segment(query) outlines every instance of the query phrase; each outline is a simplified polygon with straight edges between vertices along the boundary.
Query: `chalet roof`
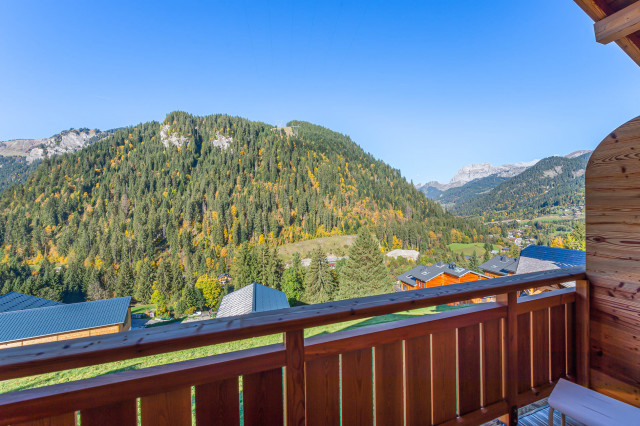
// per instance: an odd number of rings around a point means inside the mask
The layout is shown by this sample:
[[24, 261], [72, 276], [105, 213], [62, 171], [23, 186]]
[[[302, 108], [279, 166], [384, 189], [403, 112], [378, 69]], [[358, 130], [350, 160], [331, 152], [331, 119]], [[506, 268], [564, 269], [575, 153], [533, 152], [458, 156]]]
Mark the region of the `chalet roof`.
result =
[[51, 335], [61, 333], [125, 323], [131, 297], [117, 298], [70, 304], [64, 304], [0, 313], [0, 342], [7, 342]]
[[224, 296], [221, 302], [217, 313], [216, 318], [228, 317], [249, 314], [249, 313], [267, 311], [288, 308], [290, 307], [286, 296], [283, 292], [270, 288], [258, 283], [253, 283]]
[[449, 264], [440, 261], [431, 266], [419, 265], [408, 271], [398, 276], [397, 279], [409, 285], [413, 286], [417, 285], [416, 279], [421, 281], [426, 282], [444, 273], [457, 277], [461, 277], [469, 273], [473, 273], [483, 277], [484, 275], [468, 269], [458, 266], [453, 263]]
[[486, 272], [490, 272], [496, 274], [503, 275], [507, 275], [510, 273], [515, 273], [517, 268], [518, 258], [514, 258], [506, 256], [501, 256], [499, 255], [494, 257], [488, 261], [478, 267]]
[[573, 266], [586, 265], [586, 252], [577, 250], [565, 249], [560, 248], [532, 245], [522, 250], [517, 266], [516, 274], [519, 274], [565, 268]]
[[596, 1], [590, 0], [574, 0], [595, 22], [594, 29], [596, 41], [600, 43], [605, 44], [615, 41], [619, 47], [640, 66], [640, 31], [638, 31], [638, 19], [640, 16], [640, 5], [636, 4], [638, 0], [600, 0]]
[[0, 296], [0, 313], [14, 311], [50, 306], [55, 306], [60, 305], [62, 303], [37, 297], [15, 292], [13, 291]]

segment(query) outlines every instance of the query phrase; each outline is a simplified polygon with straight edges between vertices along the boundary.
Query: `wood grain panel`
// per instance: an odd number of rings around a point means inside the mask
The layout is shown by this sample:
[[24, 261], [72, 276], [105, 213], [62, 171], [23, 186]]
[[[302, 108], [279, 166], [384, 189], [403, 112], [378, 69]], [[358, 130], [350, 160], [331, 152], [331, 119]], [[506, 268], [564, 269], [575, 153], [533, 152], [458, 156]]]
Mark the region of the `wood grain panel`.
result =
[[448, 331], [441, 331], [432, 335], [432, 367], [433, 423], [438, 424], [456, 418], [456, 358], [454, 355], [456, 352], [456, 329]]
[[13, 426], [76, 426], [76, 414], [73, 412], [57, 416], [45, 418], [27, 422], [16, 424]]
[[339, 371], [339, 357], [336, 355], [328, 357], [316, 359], [305, 363], [305, 384], [306, 388], [305, 392], [306, 398], [306, 424], [311, 426], [318, 425], [340, 425], [340, 419]]
[[532, 366], [533, 386], [535, 387], [549, 382], [549, 312], [546, 308], [545, 310], [534, 311], [532, 314]]
[[431, 367], [430, 344], [430, 335], [410, 339], [405, 341], [405, 407], [406, 412], [405, 417], [407, 425], [416, 425], [431, 424]]
[[575, 334], [575, 304], [568, 304], [566, 307], [566, 342], [567, 346], [566, 367], [567, 375], [575, 380], [576, 376], [576, 352], [575, 347], [576, 343]]
[[192, 421], [192, 414], [191, 391], [191, 387], [185, 387], [171, 391], [143, 397], [141, 399], [141, 425], [146, 426], [169, 425], [184, 426], [191, 425]]
[[480, 408], [481, 404], [481, 381], [480, 358], [480, 324], [472, 326], [464, 327], [458, 329], [458, 387], [459, 415], [463, 415]]
[[531, 388], [531, 328], [530, 313], [518, 315], [518, 323], [517, 327], [518, 331], [518, 377], [518, 393], [526, 391]]
[[566, 327], [565, 314], [565, 305], [550, 307], [550, 341], [551, 363], [551, 380], [555, 381], [566, 374], [566, 348], [565, 331]]
[[305, 423], [305, 391], [304, 334], [303, 330], [285, 331], [284, 337], [286, 353], [285, 378], [285, 402], [286, 422], [288, 426], [303, 426]]
[[277, 424], [282, 425], [284, 421], [283, 410], [283, 373], [281, 368], [260, 373], [245, 375], [243, 377], [243, 403], [244, 425], [262, 425], [268, 419], [269, 424]]
[[[638, 379], [640, 375], [640, 365], [637, 361], [639, 346], [637, 338], [640, 334], [640, 280], [640, 229], [640, 118], [636, 118], [615, 130], [604, 139], [591, 156], [586, 173], [586, 200], [587, 274], [591, 285], [587, 292], [590, 296], [590, 320], [586, 338], [590, 341], [590, 368], [585, 372], [592, 388], [631, 404], [640, 406], [638, 395]], [[575, 312], [576, 324], [580, 330], [580, 314]], [[568, 317], [575, 314], [568, 310]], [[573, 368], [570, 362], [568, 368]]]
[[371, 425], [373, 422], [373, 399], [372, 370], [372, 348], [344, 353], [341, 357], [342, 399], [342, 420], [344, 425]]
[[196, 424], [219, 425], [240, 425], [239, 396], [239, 392], [238, 377], [207, 384], [195, 386]]
[[81, 415], [81, 422], [82, 426], [108, 426], [112, 425], [125, 426], [137, 426], [137, 401], [133, 398], [122, 402], [100, 407], [82, 410]]
[[483, 363], [482, 374], [483, 372], [483, 406], [487, 406], [496, 402], [502, 399], [502, 349], [501, 345], [502, 339], [501, 323], [500, 319], [483, 323], [482, 331]]
[[403, 345], [401, 341], [374, 347], [374, 379], [375, 395], [374, 399], [375, 407], [375, 420], [376, 424], [401, 424], [404, 418], [403, 395]]

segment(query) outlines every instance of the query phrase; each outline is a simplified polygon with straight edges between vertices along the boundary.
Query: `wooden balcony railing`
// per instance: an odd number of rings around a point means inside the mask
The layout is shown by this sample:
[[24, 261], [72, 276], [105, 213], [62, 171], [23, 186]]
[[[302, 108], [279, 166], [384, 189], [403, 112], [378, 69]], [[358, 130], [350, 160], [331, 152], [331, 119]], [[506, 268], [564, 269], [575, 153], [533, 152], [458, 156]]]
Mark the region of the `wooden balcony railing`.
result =
[[[506, 414], [513, 425], [517, 420], [517, 407], [545, 397], [560, 376], [585, 381], [588, 357], [588, 292], [584, 269], [580, 267], [376, 296], [267, 312], [229, 319], [216, 320], [0, 350], [0, 380], [10, 379], [283, 332], [283, 344], [266, 346], [0, 395], [0, 425], [21, 423], [67, 425], [105, 424], [134, 425], [188, 425], [195, 414], [196, 424], [284, 424], [373, 424], [387, 425], [406, 424], [477, 424]], [[303, 339], [304, 328], [488, 296], [497, 295], [497, 301], [444, 312]], [[574, 281], [577, 287], [527, 297], [517, 297], [521, 290]]]

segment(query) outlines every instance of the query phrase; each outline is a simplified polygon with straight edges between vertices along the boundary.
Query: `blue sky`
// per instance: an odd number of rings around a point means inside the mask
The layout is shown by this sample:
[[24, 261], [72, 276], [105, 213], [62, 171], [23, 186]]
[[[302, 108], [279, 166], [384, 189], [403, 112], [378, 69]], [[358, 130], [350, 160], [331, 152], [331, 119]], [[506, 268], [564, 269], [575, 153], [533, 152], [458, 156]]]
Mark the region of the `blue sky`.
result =
[[0, 140], [45, 137], [71, 127], [113, 128], [151, 120], [162, 120], [169, 111], [180, 109], [196, 114], [228, 113], [279, 125], [293, 119], [306, 120], [349, 135], [363, 148], [397, 168], [415, 182], [450, 179], [457, 169], [469, 163], [489, 162], [496, 164], [524, 161], [594, 147], [615, 127], [640, 114], [640, 69], [614, 44], [603, 46], [594, 42], [592, 21], [570, 0], [504, 1], [481, 2], [389, 1], [247, 1], [57, 1], [4, 0], [0, 2]]

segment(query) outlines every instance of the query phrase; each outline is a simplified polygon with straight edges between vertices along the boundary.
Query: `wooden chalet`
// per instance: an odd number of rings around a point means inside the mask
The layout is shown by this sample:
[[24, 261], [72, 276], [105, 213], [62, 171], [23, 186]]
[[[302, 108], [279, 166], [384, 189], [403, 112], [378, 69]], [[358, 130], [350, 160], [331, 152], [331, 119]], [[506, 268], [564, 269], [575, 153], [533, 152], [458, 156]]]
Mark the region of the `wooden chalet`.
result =
[[494, 278], [502, 276], [512, 275], [516, 273], [518, 262], [518, 258], [508, 257], [509, 256], [498, 255], [484, 263], [479, 266], [487, 277]]
[[[640, 305], [637, 298], [640, 285], [640, 117], [613, 130], [591, 155], [586, 172], [586, 265], [326, 303], [101, 336], [4, 349], [0, 349], [0, 381], [282, 333], [282, 343], [30, 389], [0, 395], [0, 424], [99, 425], [191, 425], [193, 413], [196, 424], [239, 424], [336, 425], [370, 424], [387, 425], [418, 424], [477, 425], [501, 416], [510, 426], [518, 423], [518, 408], [548, 396], [561, 377], [632, 405], [640, 406]], [[596, 22], [596, 37], [602, 42], [614, 41], [640, 66], [640, 2], [612, 0], [575, 0]], [[305, 338], [305, 330], [313, 327], [492, 295], [497, 295], [496, 302]], [[576, 286], [531, 296], [517, 297], [525, 289], [543, 287], [565, 282], [575, 282]]]
[[471, 270], [458, 266], [454, 263], [448, 264], [440, 261], [431, 266], [419, 265], [402, 274], [397, 277], [398, 284], [402, 290], [412, 290], [436, 287], [447, 285], [480, 280], [487, 279], [487, 276]]

